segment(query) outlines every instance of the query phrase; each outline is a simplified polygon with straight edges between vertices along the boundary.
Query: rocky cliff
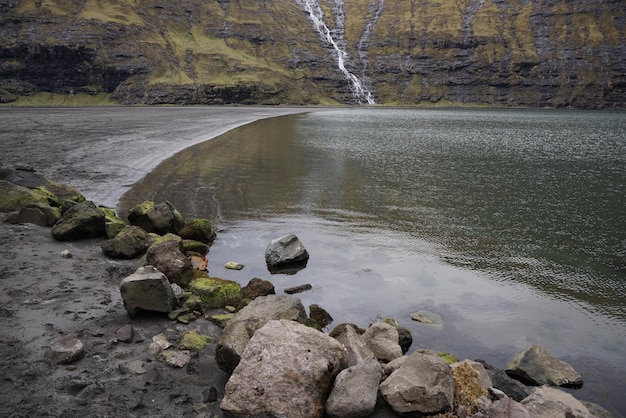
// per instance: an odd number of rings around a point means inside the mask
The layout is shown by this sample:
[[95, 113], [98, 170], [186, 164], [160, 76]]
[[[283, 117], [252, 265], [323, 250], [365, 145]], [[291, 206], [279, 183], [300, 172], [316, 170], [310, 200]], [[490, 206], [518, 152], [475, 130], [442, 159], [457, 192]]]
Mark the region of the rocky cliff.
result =
[[124, 104], [295, 104], [374, 103], [394, 105], [434, 104], [439, 105], [537, 106], [626, 109], [626, 13], [623, 0], [276, 0], [0, 0], [0, 102], [22, 104], [50, 100], [50, 96], [72, 98], [76, 104], [103, 100]]

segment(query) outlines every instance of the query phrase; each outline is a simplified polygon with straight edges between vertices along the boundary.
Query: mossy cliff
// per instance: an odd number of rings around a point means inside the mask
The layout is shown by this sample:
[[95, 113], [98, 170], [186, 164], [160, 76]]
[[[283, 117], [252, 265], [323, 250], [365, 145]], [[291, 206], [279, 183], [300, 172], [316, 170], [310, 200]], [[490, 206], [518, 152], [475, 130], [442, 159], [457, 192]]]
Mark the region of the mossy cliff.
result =
[[[0, 102], [18, 104], [326, 104], [355, 102], [349, 83], [338, 68], [334, 49], [320, 38], [298, 0], [253, 1], [249, 0], [164, 1], [160, 0], [14, 0], [0, 5]], [[346, 68], [361, 79], [378, 103], [397, 105], [432, 104], [508, 105], [595, 108], [625, 108], [626, 85], [625, 12], [621, 1], [439, 0], [319, 0], [325, 21], [338, 45], [348, 53]]]

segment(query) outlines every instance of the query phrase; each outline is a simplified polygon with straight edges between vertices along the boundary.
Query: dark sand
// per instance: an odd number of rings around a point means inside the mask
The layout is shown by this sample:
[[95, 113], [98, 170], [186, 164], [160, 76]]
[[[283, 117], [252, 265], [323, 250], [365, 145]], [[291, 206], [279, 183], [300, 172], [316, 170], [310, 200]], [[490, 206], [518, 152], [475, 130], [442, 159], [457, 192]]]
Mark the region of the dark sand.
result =
[[[48, 228], [31, 225], [12, 225], [0, 221], [0, 417], [62, 417], [149, 416], [153, 417], [222, 416], [219, 404], [227, 377], [213, 361], [214, 343], [194, 355], [187, 367], [176, 369], [159, 362], [147, 350], [152, 337], [163, 331], [173, 344], [182, 333], [193, 329], [217, 337], [221, 330], [203, 318], [185, 325], [167, 320], [163, 315], [141, 315], [130, 320], [123, 306], [119, 291], [119, 281], [137, 268], [138, 260], [120, 261], [105, 258], [99, 247], [100, 240], [60, 243], [52, 239]], [[8, 168], [20, 164], [30, 166], [52, 180], [74, 186], [95, 203], [115, 207], [119, 198], [130, 185], [139, 180], [160, 162], [182, 149], [254, 120], [311, 110], [303, 108], [192, 107], [179, 108], [0, 109], [0, 163]], [[77, 335], [85, 345], [87, 357], [68, 366], [60, 366], [44, 361], [44, 353], [52, 342], [70, 334]], [[115, 331], [132, 321], [136, 336], [132, 343], [115, 342]], [[73, 258], [62, 258], [61, 252], [67, 249], [73, 253]], [[213, 400], [212, 387], [217, 391], [217, 400]]]

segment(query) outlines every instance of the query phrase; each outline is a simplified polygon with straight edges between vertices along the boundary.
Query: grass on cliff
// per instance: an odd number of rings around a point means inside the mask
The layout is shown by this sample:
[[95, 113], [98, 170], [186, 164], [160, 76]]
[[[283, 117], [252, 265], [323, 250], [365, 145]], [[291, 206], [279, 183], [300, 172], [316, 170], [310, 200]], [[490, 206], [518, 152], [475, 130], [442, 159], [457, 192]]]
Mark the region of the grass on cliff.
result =
[[82, 93], [75, 94], [70, 96], [56, 93], [44, 92], [40, 92], [30, 96], [22, 96], [16, 101], [3, 105], [9, 107], [30, 107], [61, 106], [76, 107], [85, 106], [109, 106], [118, 105], [118, 103], [112, 100], [109, 94], [103, 93], [96, 95], [90, 95]]

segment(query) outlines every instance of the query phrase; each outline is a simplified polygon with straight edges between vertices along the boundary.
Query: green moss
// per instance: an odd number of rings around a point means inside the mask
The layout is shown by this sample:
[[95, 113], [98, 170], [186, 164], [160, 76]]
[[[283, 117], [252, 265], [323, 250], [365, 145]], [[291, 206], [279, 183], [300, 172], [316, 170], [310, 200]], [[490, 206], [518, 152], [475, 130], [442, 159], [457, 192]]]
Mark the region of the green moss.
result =
[[178, 347], [182, 350], [189, 350], [198, 351], [202, 349], [215, 340], [210, 336], [202, 334], [196, 330], [192, 330], [184, 334], [181, 338]]
[[208, 245], [197, 240], [193, 240], [183, 239], [180, 243], [180, 249], [182, 253], [187, 255], [188, 252], [192, 252], [197, 253], [204, 256], [208, 253], [209, 247]]
[[17, 211], [23, 206], [28, 203], [46, 203], [52, 206], [60, 207], [60, 202], [57, 196], [45, 188], [41, 187], [36, 189], [31, 189], [2, 180], [0, 180], [0, 211], [5, 212]]
[[111, 99], [110, 94], [102, 93], [95, 95], [80, 93], [74, 95], [45, 92], [39, 92], [30, 96], [22, 96], [17, 100], [10, 103], [10, 107], [29, 107], [52, 106], [67, 106], [71, 107], [90, 106], [110, 106], [119, 104]]
[[225, 328], [228, 322], [229, 321], [234, 317], [234, 313], [227, 313], [223, 314], [219, 314], [211, 315], [208, 319], [215, 323], [217, 325], [222, 328]]
[[202, 311], [205, 312], [209, 309], [218, 308], [223, 308], [228, 305], [237, 305], [242, 297], [240, 285], [236, 282], [214, 277], [197, 277], [189, 283], [188, 289], [193, 294], [200, 297], [202, 304]]
[[443, 359], [449, 364], [452, 364], [458, 362], [459, 360], [457, 357], [452, 354], [447, 353], [443, 352], [438, 352], [437, 355]]

